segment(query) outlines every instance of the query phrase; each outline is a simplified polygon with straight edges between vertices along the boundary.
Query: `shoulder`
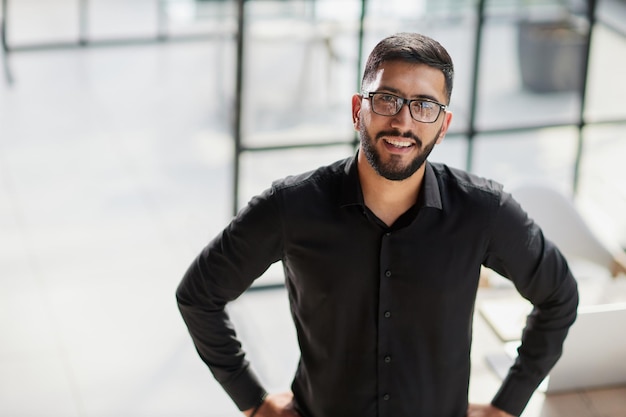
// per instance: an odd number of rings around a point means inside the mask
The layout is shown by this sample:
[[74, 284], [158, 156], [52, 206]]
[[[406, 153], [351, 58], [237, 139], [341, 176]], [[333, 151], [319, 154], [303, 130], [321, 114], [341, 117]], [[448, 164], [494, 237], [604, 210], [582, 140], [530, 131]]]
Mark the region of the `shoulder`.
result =
[[353, 158], [348, 158], [336, 162], [332, 164], [320, 167], [316, 169], [299, 174], [290, 176], [274, 181], [271, 188], [273, 193], [283, 195], [296, 195], [304, 198], [308, 193], [320, 191], [328, 192], [328, 189], [340, 185], [347, 174], [348, 167]]
[[349, 158], [299, 174], [285, 177], [274, 181], [270, 187], [261, 193], [251, 198], [246, 206], [238, 213], [238, 217], [249, 216], [251, 212], [262, 213], [272, 213], [277, 214], [286, 210], [295, 211], [314, 206], [321, 206], [324, 201], [330, 202], [338, 200], [347, 178], [351, 176], [350, 169], [352, 158]]
[[451, 193], [456, 193], [466, 195], [469, 197], [484, 198], [500, 200], [504, 192], [502, 184], [496, 181], [456, 168], [440, 163], [431, 163], [433, 170], [442, 194]]

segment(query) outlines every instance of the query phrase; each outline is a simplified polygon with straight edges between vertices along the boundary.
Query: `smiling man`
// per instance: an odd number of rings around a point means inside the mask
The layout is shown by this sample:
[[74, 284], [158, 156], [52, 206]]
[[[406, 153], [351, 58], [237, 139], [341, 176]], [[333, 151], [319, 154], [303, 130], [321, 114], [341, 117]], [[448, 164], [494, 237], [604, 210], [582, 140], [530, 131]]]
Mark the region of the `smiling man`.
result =
[[[446, 50], [436, 41], [420, 34], [402, 33], [383, 39], [369, 56], [363, 76], [361, 93], [352, 97], [352, 120], [361, 137], [357, 155], [310, 172], [276, 181], [269, 190], [251, 200], [247, 207], [203, 250], [189, 268], [177, 290], [178, 305], [200, 355], [244, 415], [258, 417], [462, 417], [519, 416], [537, 386], [559, 358], [565, 336], [576, 316], [578, 295], [575, 282], [563, 256], [519, 206], [499, 184], [447, 166], [426, 161], [434, 146], [443, 140], [453, 117], [448, 109], [453, 85], [453, 64]], [[241, 295], [272, 263], [283, 261], [287, 290], [302, 356], [289, 393], [267, 393], [252, 371], [225, 310], [226, 304]], [[524, 332], [518, 358], [491, 404], [469, 404], [470, 353], [474, 305], [482, 264], [511, 279], [520, 293], [535, 305]]]

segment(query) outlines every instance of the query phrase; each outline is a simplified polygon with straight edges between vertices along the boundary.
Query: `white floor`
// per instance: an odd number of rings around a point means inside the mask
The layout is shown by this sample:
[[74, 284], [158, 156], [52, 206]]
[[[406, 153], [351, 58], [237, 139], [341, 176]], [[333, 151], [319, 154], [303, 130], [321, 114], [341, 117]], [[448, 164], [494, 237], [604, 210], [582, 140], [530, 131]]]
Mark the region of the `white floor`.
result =
[[[213, 403], [217, 388], [197, 362], [175, 305], [174, 289], [193, 256], [228, 218], [231, 162], [225, 137], [207, 133], [224, 128], [205, 116], [213, 111], [210, 94], [187, 94], [188, 89], [209, 90], [194, 67], [210, 67], [211, 51], [201, 44], [180, 46], [147, 47], [81, 52], [72, 51], [15, 56], [13, 64], [17, 85], [2, 90], [2, 134], [0, 156], [1, 266], [0, 323], [0, 414], [8, 416], [43, 416], [198, 415], [200, 398], [208, 398], [205, 409], [220, 413]], [[196, 73], [193, 86], [186, 84], [186, 70]], [[225, 415], [233, 409], [225, 400], [220, 412]]]
[[[232, 94], [232, 47], [224, 40], [212, 42], [178, 43], [29, 52], [12, 54], [9, 63], [16, 82], [11, 86], [0, 82], [0, 415], [10, 417], [235, 416], [239, 413], [197, 357], [175, 305], [174, 291], [187, 266], [207, 241], [225, 225], [231, 214], [232, 149], [228, 108]], [[286, 389], [297, 357], [283, 290], [247, 294], [232, 310], [256, 365], [269, 388]], [[582, 180], [586, 199], [607, 208], [602, 224], [612, 223], [620, 241], [626, 243], [626, 221], [621, 208], [626, 207], [624, 128], [614, 127], [593, 139]], [[272, 176], [303, 169], [302, 163], [313, 166], [351, 153], [347, 148], [300, 153], [288, 164], [282, 155], [270, 159], [247, 157], [245, 193], [257, 191], [254, 163], [259, 163], [268, 184]], [[520, 168], [505, 163], [512, 148], [481, 152], [493, 142], [479, 142], [477, 171], [507, 180]], [[541, 145], [530, 164], [553, 167], [558, 173], [569, 172], [559, 145]], [[474, 398], [487, 401], [497, 385], [483, 364], [476, 364], [477, 374], [484, 376], [485, 386], [472, 388]], [[527, 417], [561, 415], [537, 404]], [[453, 145], [439, 155], [457, 159], [462, 145]], [[513, 141], [511, 146], [526, 147], [525, 143]]]

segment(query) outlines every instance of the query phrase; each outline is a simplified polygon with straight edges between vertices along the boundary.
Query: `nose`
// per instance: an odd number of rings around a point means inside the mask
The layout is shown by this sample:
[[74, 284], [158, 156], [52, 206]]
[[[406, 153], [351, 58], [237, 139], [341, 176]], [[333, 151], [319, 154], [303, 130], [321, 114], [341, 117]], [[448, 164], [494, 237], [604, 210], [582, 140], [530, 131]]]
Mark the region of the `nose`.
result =
[[413, 119], [410, 113], [410, 109], [407, 103], [403, 103], [403, 104], [400, 110], [396, 115], [392, 116], [392, 126], [396, 127], [400, 127], [404, 126], [404, 127], [412, 125]]

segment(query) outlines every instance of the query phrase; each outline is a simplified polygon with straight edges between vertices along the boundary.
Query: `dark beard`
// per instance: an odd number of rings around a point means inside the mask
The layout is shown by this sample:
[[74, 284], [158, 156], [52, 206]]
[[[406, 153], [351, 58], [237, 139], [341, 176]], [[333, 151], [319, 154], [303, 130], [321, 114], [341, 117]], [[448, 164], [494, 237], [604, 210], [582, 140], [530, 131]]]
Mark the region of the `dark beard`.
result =
[[[383, 163], [371, 137], [366, 130], [362, 123], [359, 131], [362, 149], [366, 158], [376, 173], [385, 178], [392, 181], [401, 181], [410, 177], [422, 166], [433, 149], [437, 138], [441, 131], [441, 127], [435, 137], [407, 166], [400, 166], [399, 163], [393, 159], [389, 162]], [[422, 147], [422, 141], [411, 133], [400, 134], [399, 132], [381, 132], [377, 135], [377, 139], [383, 136], [398, 136], [411, 138], [417, 142], [415, 146]]]

